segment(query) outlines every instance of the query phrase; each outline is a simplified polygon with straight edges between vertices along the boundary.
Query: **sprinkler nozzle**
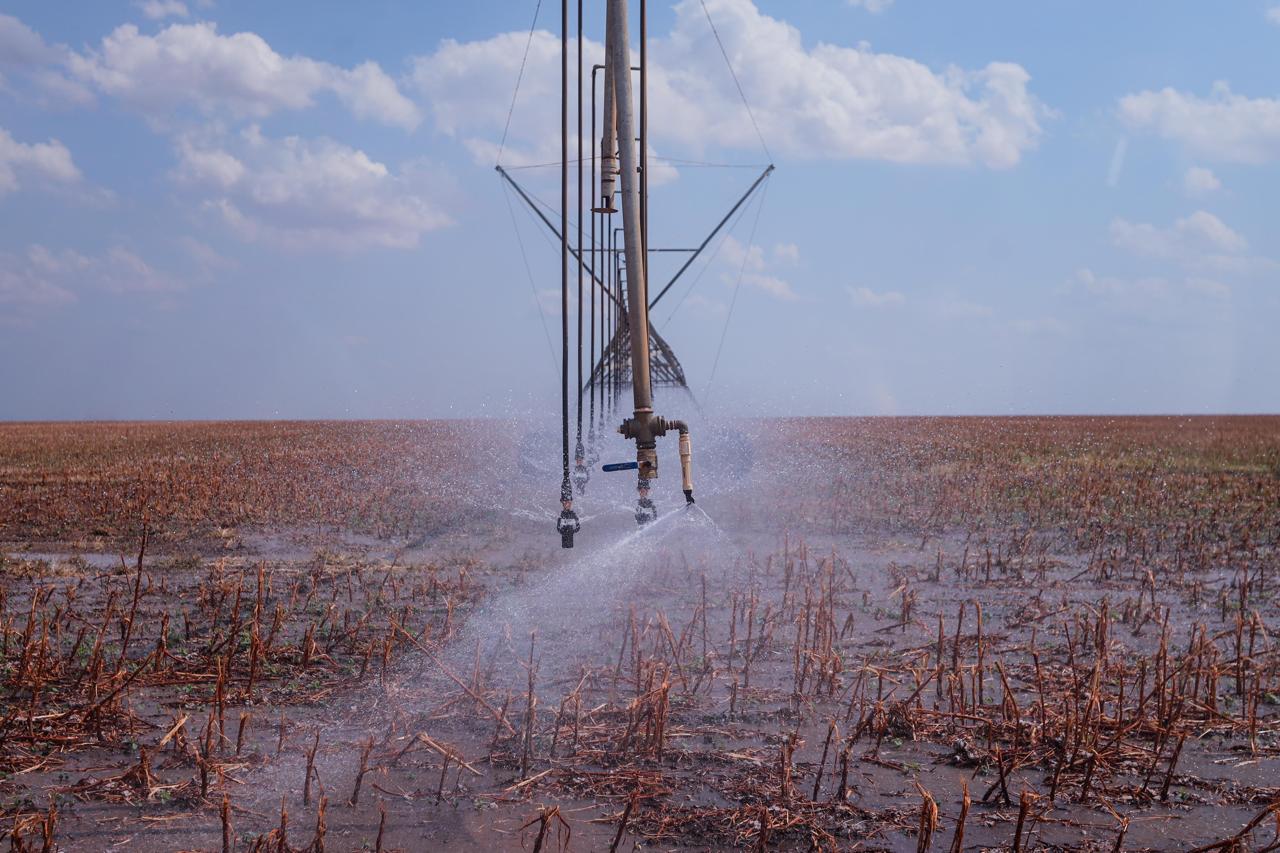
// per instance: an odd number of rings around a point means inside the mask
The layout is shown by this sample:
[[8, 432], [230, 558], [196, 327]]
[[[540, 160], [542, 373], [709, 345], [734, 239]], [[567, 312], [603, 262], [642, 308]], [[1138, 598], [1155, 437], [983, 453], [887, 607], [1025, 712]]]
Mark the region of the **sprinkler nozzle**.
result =
[[574, 546], [574, 535], [580, 531], [581, 525], [580, 520], [572, 508], [571, 502], [564, 502], [562, 511], [557, 521], [557, 530], [560, 534], [562, 542], [562, 548], [571, 550]]
[[686, 498], [687, 505], [693, 505], [695, 502], [692, 489], [687, 489], [683, 491]]

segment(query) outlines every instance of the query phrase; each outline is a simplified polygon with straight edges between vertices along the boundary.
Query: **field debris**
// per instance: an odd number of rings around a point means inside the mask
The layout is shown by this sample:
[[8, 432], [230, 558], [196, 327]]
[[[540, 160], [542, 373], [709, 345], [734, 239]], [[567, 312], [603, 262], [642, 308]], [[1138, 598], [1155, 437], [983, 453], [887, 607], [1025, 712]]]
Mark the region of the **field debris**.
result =
[[716, 529], [673, 527], [632, 556], [575, 551], [617, 591], [570, 600], [572, 585], [553, 582], [574, 565], [547, 547], [542, 524], [504, 510], [503, 473], [466, 478], [460, 442], [481, 440], [492, 456], [516, 452], [497, 424], [180, 424], [0, 426], [0, 680], [0, 834], [14, 850], [105, 849], [126, 839], [138, 850], [513, 849], [951, 849], [1276, 849], [1280, 842], [1280, 609], [1280, 419], [1236, 418], [829, 419], [750, 425], [759, 458], [790, 460], [701, 500]]

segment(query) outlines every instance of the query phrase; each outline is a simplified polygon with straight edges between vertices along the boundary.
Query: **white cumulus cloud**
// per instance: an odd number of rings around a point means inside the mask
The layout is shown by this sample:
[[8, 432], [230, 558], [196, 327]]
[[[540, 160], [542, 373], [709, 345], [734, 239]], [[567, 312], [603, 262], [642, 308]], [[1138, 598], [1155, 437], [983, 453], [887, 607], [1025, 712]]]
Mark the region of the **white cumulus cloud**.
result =
[[[53, 101], [68, 103], [88, 103], [93, 97], [84, 86], [68, 77], [62, 67], [71, 53], [65, 46], [47, 44], [41, 36], [17, 18], [0, 13], [0, 69], [16, 70], [29, 79], [34, 85], [31, 91]], [[4, 88], [4, 78], [0, 75], [0, 89]]]
[[[751, 0], [710, 0], [707, 4], [768, 143], [794, 156], [818, 159], [863, 158], [904, 162], [979, 163], [994, 167], [1011, 167], [1039, 139], [1044, 109], [1026, 88], [1030, 77], [1019, 65], [995, 62], [975, 71], [951, 67], [938, 71], [910, 58], [875, 51], [865, 44], [853, 47], [821, 43], [807, 47], [798, 28], [760, 12]], [[671, 35], [654, 46], [655, 58], [669, 72], [655, 76], [654, 97], [664, 97], [672, 129], [685, 143], [739, 146], [755, 137], [731, 77], [722, 62], [698, 0], [685, 0], [676, 6], [677, 22]]]
[[1227, 83], [1217, 83], [1207, 98], [1169, 88], [1158, 91], [1146, 91], [1126, 96], [1120, 100], [1120, 114], [1129, 125], [1179, 143], [1196, 155], [1215, 161], [1260, 164], [1280, 160], [1280, 100], [1266, 97], [1250, 98], [1233, 93]]
[[167, 120], [175, 108], [190, 104], [205, 115], [229, 114], [237, 118], [262, 118], [282, 110], [299, 110], [312, 106], [317, 95], [330, 92], [356, 116], [406, 128], [414, 128], [421, 118], [417, 106], [400, 92], [396, 84], [377, 64], [369, 61], [350, 70], [302, 56], [283, 57], [256, 33], [219, 34], [214, 23], [171, 24], [154, 35], [143, 34], [134, 24], [123, 24], [103, 39], [100, 47], [69, 56], [66, 63], [75, 78], [127, 103], [157, 121]]
[[32, 177], [67, 184], [79, 181], [81, 175], [72, 158], [70, 151], [60, 142], [55, 140], [39, 143], [23, 143], [16, 140], [4, 129], [0, 127], [0, 197], [19, 188], [21, 178]]
[[[1029, 74], [1018, 64], [993, 62], [980, 69], [945, 68], [937, 70], [910, 58], [875, 51], [864, 45], [805, 44], [798, 28], [760, 12], [751, 0], [707, 0], [707, 5], [770, 148], [794, 157], [816, 159], [872, 159], [916, 163], [981, 164], [994, 168], [1009, 168], [1038, 143], [1047, 109], [1028, 91]], [[755, 133], [698, 0], [681, 0], [671, 32], [651, 39], [654, 68], [650, 76], [652, 108], [662, 118], [650, 129], [657, 143], [685, 148], [749, 148], [757, 145]], [[527, 33], [511, 32], [472, 42], [443, 41], [434, 53], [416, 59], [411, 79], [439, 129], [464, 141], [479, 156], [493, 158], [506, 121], [512, 83], [524, 55]], [[508, 144], [534, 149], [558, 129], [558, 114], [539, 105], [557, 102], [559, 87], [560, 40], [550, 32], [535, 32]], [[601, 60], [603, 46], [586, 42], [584, 49], [587, 64]]]
[[372, 247], [409, 248], [416, 246], [422, 234], [451, 223], [432, 197], [439, 183], [421, 164], [413, 164], [397, 172], [362, 151], [329, 139], [306, 139], [295, 136], [275, 139], [264, 136], [255, 125], [235, 138], [201, 139], [186, 136], [178, 141], [179, 163], [174, 176], [180, 183], [209, 194], [204, 206], [218, 213], [241, 238], [293, 248], [363, 249]]
[[32, 66], [56, 61], [58, 54], [56, 49], [46, 44], [41, 36], [17, 18], [10, 15], [0, 13], [0, 66], [15, 67]]

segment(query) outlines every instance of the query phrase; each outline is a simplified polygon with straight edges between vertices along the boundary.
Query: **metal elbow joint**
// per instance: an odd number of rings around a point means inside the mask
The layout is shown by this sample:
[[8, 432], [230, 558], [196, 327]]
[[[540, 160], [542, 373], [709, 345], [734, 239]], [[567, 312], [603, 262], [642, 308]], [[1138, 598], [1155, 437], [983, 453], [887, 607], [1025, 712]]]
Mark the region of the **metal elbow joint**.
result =
[[688, 424], [681, 420], [668, 420], [660, 416], [654, 416], [648, 412], [638, 412], [635, 416], [624, 421], [619, 428], [619, 433], [625, 437], [636, 441], [638, 477], [644, 483], [658, 477], [658, 464], [655, 440], [673, 430], [678, 432], [682, 479], [682, 489], [689, 504], [694, 503], [693, 493], [691, 440]]

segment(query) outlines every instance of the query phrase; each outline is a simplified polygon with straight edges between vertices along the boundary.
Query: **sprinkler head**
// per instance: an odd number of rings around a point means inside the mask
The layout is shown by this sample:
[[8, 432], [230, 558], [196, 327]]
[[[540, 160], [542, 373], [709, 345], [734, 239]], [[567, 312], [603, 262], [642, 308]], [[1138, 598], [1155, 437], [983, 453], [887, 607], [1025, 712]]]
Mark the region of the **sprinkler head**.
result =
[[693, 495], [692, 489], [688, 489], [683, 491], [686, 498], [687, 505], [693, 505], [695, 502]]
[[581, 454], [575, 459], [574, 480], [574, 484], [579, 495], [584, 494], [589, 478], [589, 470], [585, 460]]
[[562, 548], [571, 550], [574, 546], [574, 536], [580, 529], [581, 525], [578, 517], [571, 507], [571, 502], [567, 501], [563, 505], [564, 507], [557, 521], [557, 530], [560, 534], [562, 542]]

